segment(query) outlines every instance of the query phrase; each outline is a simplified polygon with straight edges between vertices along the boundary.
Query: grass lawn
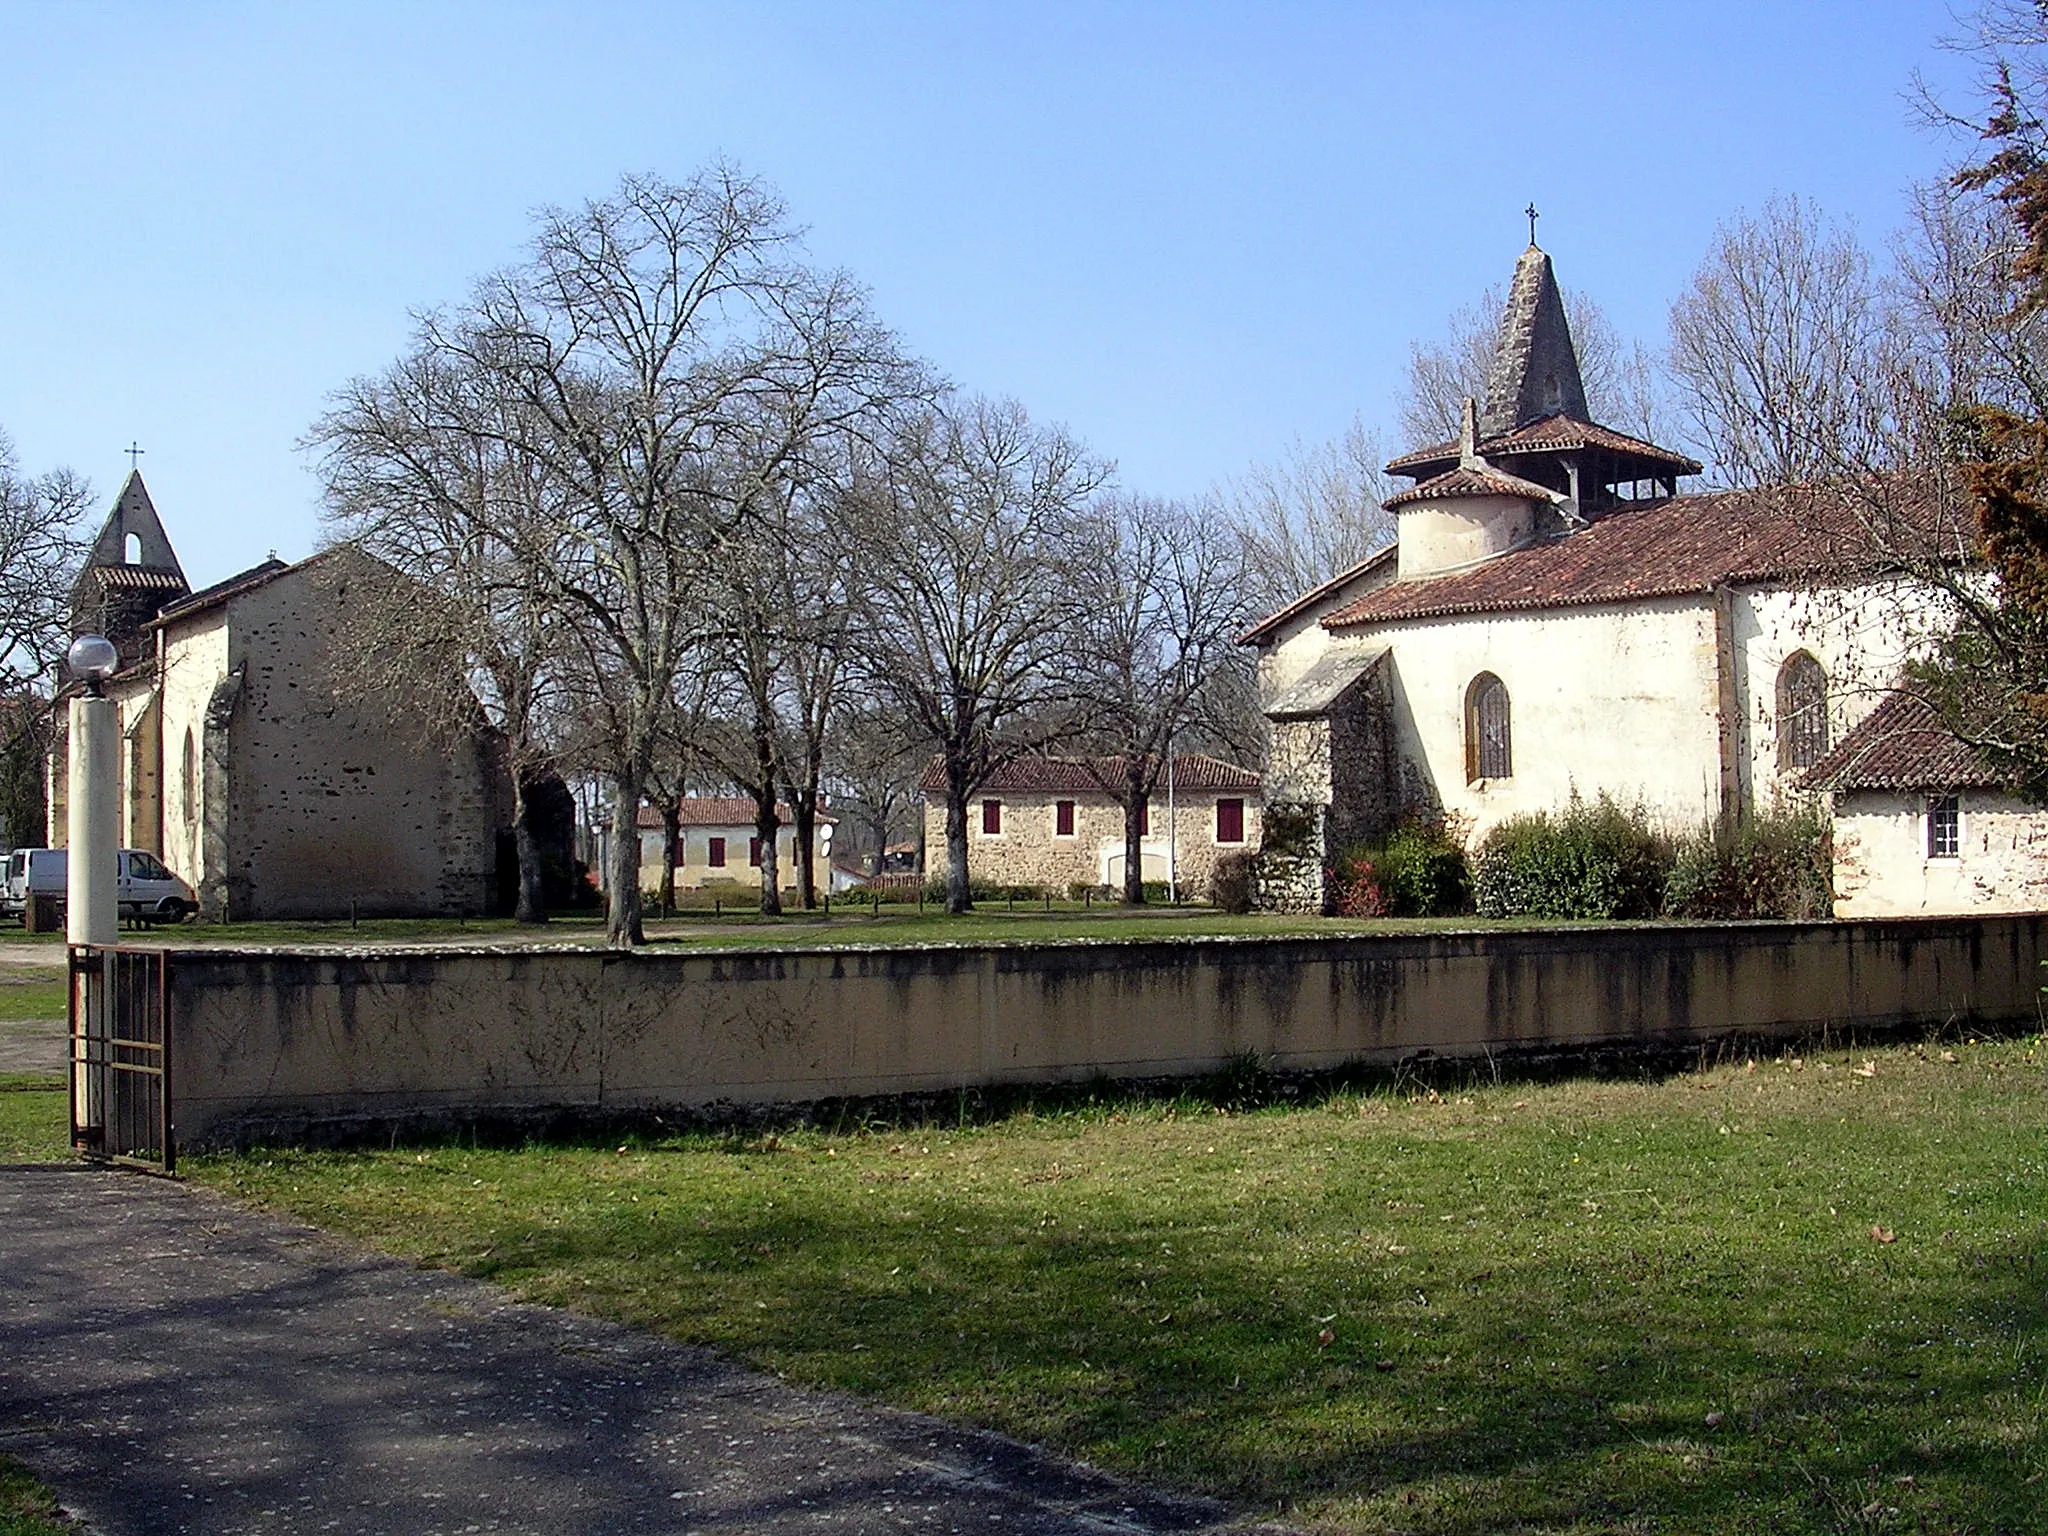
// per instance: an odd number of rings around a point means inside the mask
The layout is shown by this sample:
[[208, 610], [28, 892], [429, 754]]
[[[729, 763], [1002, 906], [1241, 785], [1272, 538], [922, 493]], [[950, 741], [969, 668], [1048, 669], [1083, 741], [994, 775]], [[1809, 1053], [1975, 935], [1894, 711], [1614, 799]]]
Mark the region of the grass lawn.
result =
[[0, 1455], [0, 1536], [70, 1536], [79, 1528], [63, 1517], [51, 1492], [11, 1459]]
[[1106, 1466], [1339, 1531], [2038, 1531], [2048, 1528], [2048, 1046], [2039, 1038], [1775, 1058], [1661, 1079], [1286, 1091], [1165, 1101], [1076, 1092], [950, 1126], [865, 1125], [498, 1150], [453, 1146], [207, 1157], [187, 1164], [196, 1179], [407, 1256], [725, 1351], [798, 1380], [842, 1387], [1060, 1447]]
[[0, 974], [0, 1021], [62, 1019], [67, 1017], [66, 986], [60, 975], [57, 979], [46, 979], [43, 973], [32, 972], [33, 979], [16, 979], [16, 975]]
[[68, 1124], [64, 1078], [23, 1074], [0, 1074], [0, 1164], [56, 1161], [68, 1156]]

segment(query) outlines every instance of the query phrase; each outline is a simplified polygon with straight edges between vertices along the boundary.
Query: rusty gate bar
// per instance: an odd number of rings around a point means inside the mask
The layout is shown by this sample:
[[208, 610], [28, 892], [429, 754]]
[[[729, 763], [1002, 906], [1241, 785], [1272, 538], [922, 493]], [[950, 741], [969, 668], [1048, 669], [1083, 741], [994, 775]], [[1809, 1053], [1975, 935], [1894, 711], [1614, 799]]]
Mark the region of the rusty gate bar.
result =
[[71, 1133], [73, 1149], [91, 1156], [141, 1165], [169, 1174], [175, 1172], [175, 1126], [172, 1118], [171, 1027], [167, 953], [161, 949], [129, 946], [72, 946], [69, 952], [70, 1088]]

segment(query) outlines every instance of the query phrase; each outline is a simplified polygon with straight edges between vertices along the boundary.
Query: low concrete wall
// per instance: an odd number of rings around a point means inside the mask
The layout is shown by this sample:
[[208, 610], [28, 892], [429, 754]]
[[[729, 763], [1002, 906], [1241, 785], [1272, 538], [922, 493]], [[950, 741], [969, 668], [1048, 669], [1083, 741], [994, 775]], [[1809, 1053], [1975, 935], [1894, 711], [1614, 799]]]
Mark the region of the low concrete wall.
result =
[[748, 951], [413, 950], [352, 953], [179, 951], [172, 960], [177, 1133], [184, 1146], [308, 1121], [445, 1111], [463, 1115], [806, 1100], [1085, 1077], [1196, 1074], [1253, 1051], [1278, 1069], [1311, 1069], [1430, 1051], [1448, 1055], [1750, 1034], [1794, 1036], [1828, 1027], [1890, 1029], [1958, 1022], [1999, 1026], [2036, 1018], [2040, 962], [2048, 956], [2048, 915], [1987, 918], [1449, 933], [1411, 936]]

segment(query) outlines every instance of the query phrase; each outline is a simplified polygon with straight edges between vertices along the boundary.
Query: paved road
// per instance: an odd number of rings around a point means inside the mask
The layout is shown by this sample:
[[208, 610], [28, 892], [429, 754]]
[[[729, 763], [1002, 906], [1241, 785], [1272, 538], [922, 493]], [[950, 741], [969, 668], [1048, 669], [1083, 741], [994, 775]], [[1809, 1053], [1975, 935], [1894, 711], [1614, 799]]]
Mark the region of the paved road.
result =
[[1233, 1528], [1221, 1508], [1154, 1495], [1005, 1440], [785, 1384], [648, 1335], [508, 1300], [486, 1285], [369, 1257], [302, 1226], [243, 1211], [205, 1192], [139, 1175], [72, 1167], [0, 1168], [0, 1448], [34, 1468], [103, 1536], [164, 1536], [168, 1533], [544, 1533], [822, 1531], [1025, 1533], [1216, 1531]]

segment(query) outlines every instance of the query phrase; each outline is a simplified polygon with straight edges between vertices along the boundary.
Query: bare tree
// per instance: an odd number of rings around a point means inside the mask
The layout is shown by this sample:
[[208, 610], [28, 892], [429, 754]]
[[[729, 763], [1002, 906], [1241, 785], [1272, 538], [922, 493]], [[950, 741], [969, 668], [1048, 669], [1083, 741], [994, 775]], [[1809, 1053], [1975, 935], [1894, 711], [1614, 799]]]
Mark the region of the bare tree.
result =
[[884, 461], [862, 486], [861, 540], [870, 576], [863, 585], [862, 646], [873, 682], [918, 733], [934, 743], [946, 782], [948, 911], [969, 910], [967, 801], [995, 769], [1071, 729], [1075, 696], [1075, 637], [1083, 600], [1085, 563], [1096, 557], [1085, 541], [1085, 508], [1107, 471], [1061, 430], [1039, 427], [1015, 404], [974, 399], [911, 413], [901, 422]]
[[544, 601], [534, 559], [558, 560], [565, 523], [547, 464], [522, 446], [531, 436], [496, 377], [432, 347], [420, 347], [379, 376], [355, 380], [339, 392], [306, 439], [320, 454], [329, 529], [404, 575], [345, 607], [350, 628], [335, 653], [346, 660], [336, 682], [438, 745], [454, 744], [487, 720], [505, 749], [519, 879], [516, 921], [546, 922], [542, 859], [529, 791], [559, 765], [564, 643], [560, 616]]
[[91, 495], [88, 484], [63, 468], [32, 477], [21, 471], [11, 439], [0, 429], [0, 835], [12, 843], [40, 842], [45, 829], [43, 765], [54, 729], [47, 681], [68, 640], [68, 593], [85, 550], [80, 527]]
[[[1406, 441], [1412, 448], [1457, 439], [1465, 397], [1485, 402], [1505, 301], [1505, 289], [1498, 284], [1489, 287], [1475, 302], [1454, 311], [1436, 341], [1411, 343], [1406, 389], [1399, 403], [1399, 425]], [[1654, 442], [1660, 440], [1666, 410], [1654, 357], [1638, 343], [1626, 343], [1597, 303], [1570, 288], [1561, 289], [1590, 413], [1600, 422]]]
[[1202, 708], [1219, 697], [1211, 682], [1218, 670], [1247, 667], [1237, 637], [1255, 616], [1244, 577], [1241, 543], [1228, 528], [1169, 502], [1137, 498], [1107, 498], [1098, 509], [1093, 537], [1095, 578], [1082, 622], [1087, 742], [1095, 750], [1098, 782], [1123, 808], [1125, 851], [1124, 901], [1143, 905], [1142, 843], [1148, 806], [1175, 748], [1202, 722]]
[[793, 238], [780, 203], [765, 187], [723, 166], [680, 185], [628, 177], [611, 199], [544, 215], [528, 262], [483, 280], [460, 312], [423, 321], [420, 348], [459, 370], [474, 370], [517, 408], [506, 419], [507, 442], [540, 466], [557, 498], [557, 520], [536, 544], [513, 550], [542, 604], [563, 622], [588, 734], [610, 792], [608, 939], [617, 945], [641, 942], [637, 817], [685, 659], [697, 636], [709, 562], [758, 517], [760, 500], [812, 434], [889, 397], [902, 366], [892, 341], [867, 319], [863, 296], [843, 277], [816, 274], [792, 262]]
[[1719, 478], [1732, 485], [1769, 485], [1829, 477], [1846, 464], [1885, 467], [1897, 440], [1894, 340], [1886, 299], [1863, 247], [1845, 226], [1826, 220], [1812, 204], [1796, 198], [1775, 198], [1756, 215], [1742, 215], [1720, 227], [1711, 251], [1672, 310], [1670, 366], [1699, 451]]
[[829, 768], [826, 780], [840, 809], [866, 851], [870, 878], [884, 873], [884, 857], [893, 838], [907, 829], [920, 799], [919, 784], [931, 756], [930, 745], [886, 701], [862, 690], [842, 700], [842, 707], [833, 718], [827, 749]]
[[1298, 443], [1277, 462], [1257, 467], [1224, 487], [1209, 501], [1208, 517], [1233, 527], [1243, 547], [1238, 561], [1250, 605], [1266, 613], [1354, 565], [1393, 540], [1393, 520], [1381, 506], [1394, 487], [1383, 468], [1385, 456], [1377, 436], [1356, 419], [1339, 439], [1310, 447]]
[[2017, 413], [2048, 414], [2048, 314], [2030, 303], [2016, 274], [2027, 245], [2005, 209], [1983, 193], [1942, 180], [1912, 188], [1912, 220], [1897, 244], [1896, 264], [1899, 276], [1895, 321], [1904, 333], [1895, 353], [1913, 372], [1908, 385], [1940, 415], [1965, 405], [1982, 405]]

